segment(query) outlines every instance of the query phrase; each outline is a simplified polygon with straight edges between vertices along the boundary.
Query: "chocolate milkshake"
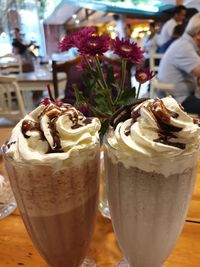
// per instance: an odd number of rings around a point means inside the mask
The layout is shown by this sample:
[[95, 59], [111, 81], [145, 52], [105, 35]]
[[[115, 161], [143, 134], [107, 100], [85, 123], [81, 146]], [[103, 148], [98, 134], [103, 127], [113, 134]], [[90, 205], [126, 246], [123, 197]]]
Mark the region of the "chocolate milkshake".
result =
[[79, 267], [83, 261], [92, 235], [97, 207], [99, 180], [99, 152], [98, 131], [100, 127], [100, 121], [96, 118], [86, 118], [80, 112], [70, 105], [51, 101], [44, 101], [38, 108], [29, 114], [21, 121], [16, 126], [9, 141], [4, 147], [6, 164], [14, 194], [24, 222], [28, 232], [34, 244], [49, 265], [53, 267]]
[[160, 267], [169, 255], [175, 244], [179, 236], [183, 226], [191, 197], [196, 173], [200, 129], [196, 121], [185, 113], [172, 97], [168, 97], [163, 99], [147, 100], [135, 105], [127, 111], [122, 109], [122, 114], [117, 117], [105, 140], [105, 164], [107, 189], [111, 218], [118, 241], [124, 255], [130, 267]]

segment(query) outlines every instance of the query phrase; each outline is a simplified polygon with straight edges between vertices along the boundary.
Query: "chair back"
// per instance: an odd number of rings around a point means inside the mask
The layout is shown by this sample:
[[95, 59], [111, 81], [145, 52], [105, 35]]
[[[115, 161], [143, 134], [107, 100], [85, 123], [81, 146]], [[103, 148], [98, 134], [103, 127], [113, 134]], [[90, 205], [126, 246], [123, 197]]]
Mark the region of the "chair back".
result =
[[57, 76], [59, 72], [63, 72], [66, 73], [67, 81], [66, 87], [65, 90], [67, 90], [67, 85], [69, 85], [70, 81], [73, 77], [71, 76], [75, 76], [78, 80], [78, 71], [73, 70], [73, 73], [70, 73], [73, 68], [81, 62], [82, 58], [83, 57], [79, 56], [75, 58], [75, 59], [64, 62], [52, 61], [52, 66], [53, 78], [53, 82], [55, 95], [56, 99], [59, 95], [58, 88], [58, 78]]
[[11, 54], [6, 54], [2, 56], [0, 56], [0, 74], [4, 74], [21, 73], [22, 71], [22, 64], [21, 59], [19, 55]]
[[25, 116], [25, 109], [23, 99], [17, 82], [15, 77], [13, 76], [0, 76], [0, 116], [6, 118], [10, 120], [17, 121]]
[[[173, 83], [165, 83], [161, 81], [156, 77], [155, 77], [151, 80], [150, 91], [150, 96], [151, 98], [155, 98], [157, 96], [156, 92], [158, 89], [162, 91], [166, 95], [172, 95], [173, 90], [175, 86]], [[159, 69], [159, 65], [163, 55], [162, 53], [156, 53], [152, 51], [150, 53], [150, 59], [149, 57], [150, 63], [150, 70], [157, 74]]]

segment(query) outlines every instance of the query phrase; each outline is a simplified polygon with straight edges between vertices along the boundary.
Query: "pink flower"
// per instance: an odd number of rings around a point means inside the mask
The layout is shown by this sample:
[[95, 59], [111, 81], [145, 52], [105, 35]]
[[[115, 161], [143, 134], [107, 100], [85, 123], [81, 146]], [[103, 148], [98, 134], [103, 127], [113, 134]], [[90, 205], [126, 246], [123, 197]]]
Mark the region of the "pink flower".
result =
[[95, 27], [91, 26], [90, 27], [86, 27], [80, 30], [75, 33], [74, 34], [74, 41], [76, 45], [77, 48], [79, 48], [80, 44], [79, 45], [80, 41], [82, 44], [83, 39], [90, 37], [95, 34], [96, 30], [95, 31]]
[[58, 48], [63, 52], [63, 51], [67, 51], [71, 48], [76, 46], [74, 38], [74, 35], [67, 35], [69, 36], [65, 36], [58, 44]]
[[95, 27], [91, 26], [93, 27], [87, 27], [80, 30], [76, 32], [66, 36], [59, 42], [58, 46], [61, 51], [68, 51], [70, 48], [75, 47], [79, 47], [79, 44], [83, 39], [93, 35], [95, 32]]
[[94, 57], [94, 56], [98, 55], [102, 55], [107, 51], [108, 51], [110, 43], [110, 39], [107, 35], [103, 35], [99, 36], [91, 35], [93, 36], [86, 36], [85, 38], [81, 38], [78, 44], [78, 51], [79, 51], [81, 55]]
[[154, 71], [150, 71], [149, 68], [137, 68], [136, 70], [135, 77], [137, 81], [141, 84], [142, 84], [148, 81], [149, 80], [150, 80], [156, 75], [152, 72]]
[[124, 39], [126, 38], [119, 39], [119, 37], [116, 37], [116, 39], [112, 41], [112, 47], [115, 54], [126, 60], [128, 60], [136, 64], [140, 64], [143, 58], [143, 52], [139, 46], [135, 43], [132, 42], [128, 39]]

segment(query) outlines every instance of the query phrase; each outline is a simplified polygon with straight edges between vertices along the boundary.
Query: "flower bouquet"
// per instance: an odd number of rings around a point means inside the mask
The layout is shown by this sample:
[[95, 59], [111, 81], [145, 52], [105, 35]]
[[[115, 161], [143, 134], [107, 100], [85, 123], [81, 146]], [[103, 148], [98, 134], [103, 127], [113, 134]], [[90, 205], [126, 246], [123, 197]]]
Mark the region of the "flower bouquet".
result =
[[[77, 48], [79, 53], [82, 57], [81, 68], [87, 70], [87, 73], [83, 77], [87, 92], [83, 93], [74, 85], [74, 89], [76, 100], [76, 105], [84, 114], [84, 111], [90, 111], [95, 116], [101, 118], [102, 125], [100, 133], [102, 137], [107, 130], [110, 118], [116, 110], [123, 105], [131, 103], [134, 99], [139, 97], [141, 85], [151, 79], [155, 75], [147, 68], [142, 68], [141, 66], [143, 59], [143, 52], [138, 45], [127, 38], [121, 38], [117, 37], [113, 39], [106, 35], [97, 35], [95, 27], [86, 27], [70, 35], [65, 36], [59, 43], [59, 47], [61, 51], [67, 51], [73, 47]], [[130, 71], [130, 66], [135, 66], [135, 77], [139, 84], [137, 90], [136, 90], [135, 86], [127, 88], [125, 83], [128, 66]], [[115, 55], [115, 59], [121, 67], [119, 73], [116, 72], [114, 66], [106, 64], [104, 56], [106, 52], [110, 52]]]

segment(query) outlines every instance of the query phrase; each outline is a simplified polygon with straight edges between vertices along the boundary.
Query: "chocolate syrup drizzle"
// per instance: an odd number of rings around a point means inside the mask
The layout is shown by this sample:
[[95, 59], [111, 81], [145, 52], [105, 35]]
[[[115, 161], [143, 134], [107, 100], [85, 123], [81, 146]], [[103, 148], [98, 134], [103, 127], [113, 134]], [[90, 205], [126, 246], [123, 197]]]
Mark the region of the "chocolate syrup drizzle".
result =
[[[178, 142], [171, 141], [171, 139], [175, 139], [178, 137], [174, 134], [179, 132], [183, 129], [181, 127], [177, 127], [173, 125], [171, 125], [171, 117], [176, 119], [177, 117], [178, 119], [179, 114], [170, 110], [166, 108], [162, 100], [158, 99], [155, 99], [154, 101], [150, 103], [145, 107], [143, 105], [143, 108], [145, 108], [151, 113], [155, 120], [157, 124], [159, 130], [158, 131], [158, 138], [152, 141], [161, 143], [167, 145], [179, 148], [180, 149], [185, 149], [186, 145], [186, 144]], [[114, 128], [115, 129], [118, 123], [126, 120], [130, 118], [132, 118], [132, 124], [136, 122], [139, 117], [141, 116], [140, 111], [140, 104], [147, 99], [141, 99], [135, 101], [131, 104], [123, 107], [113, 114], [112, 118], [111, 119], [111, 123], [110, 123]], [[130, 126], [126, 128], [124, 133], [127, 137], [130, 133], [131, 124]]]
[[[48, 126], [53, 140], [53, 148], [51, 148], [49, 144], [49, 149], [47, 153], [64, 152], [62, 149], [61, 144], [60, 137], [58, 132], [56, 128], [56, 122], [60, 116], [64, 115], [68, 116], [72, 123], [71, 129], [76, 129], [80, 127], [84, 126], [92, 122], [92, 118], [87, 118], [83, 120], [83, 114], [79, 111], [69, 104], [64, 104], [60, 107], [57, 106], [53, 104], [48, 104], [44, 109], [38, 116], [38, 119], [41, 120], [41, 119], [44, 115], [48, 116], [49, 120]], [[22, 133], [25, 138], [30, 138], [30, 136], [26, 133], [29, 131], [37, 131], [41, 134], [40, 135], [41, 140], [45, 140], [48, 142], [45, 137], [43, 132], [40, 127], [40, 123], [30, 120], [24, 120], [21, 127]], [[81, 123], [78, 123], [80, 119]]]

